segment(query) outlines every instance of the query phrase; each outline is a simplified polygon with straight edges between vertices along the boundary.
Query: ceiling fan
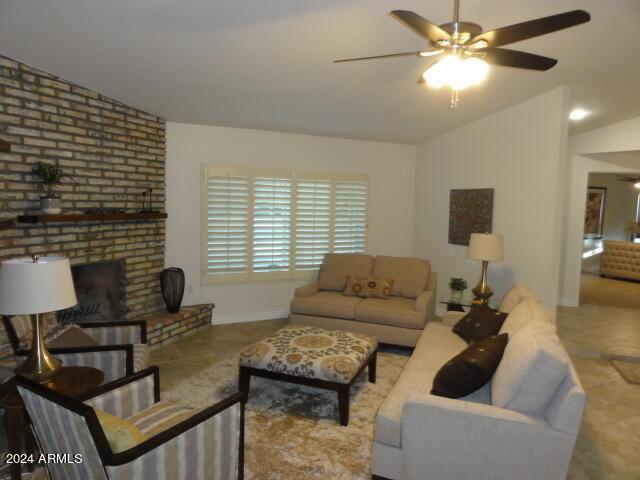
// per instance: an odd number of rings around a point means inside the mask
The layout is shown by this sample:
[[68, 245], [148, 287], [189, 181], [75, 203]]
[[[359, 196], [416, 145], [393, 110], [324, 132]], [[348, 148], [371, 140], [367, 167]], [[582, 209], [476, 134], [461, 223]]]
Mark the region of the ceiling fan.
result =
[[625, 176], [621, 175], [618, 175], [618, 181], [633, 183], [635, 188], [640, 189], [640, 176], [634, 177]]
[[548, 70], [556, 64], [557, 60], [547, 57], [509, 49], [497, 48], [513, 43], [584, 23], [590, 21], [590, 14], [582, 10], [576, 10], [524, 22], [484, 32], [479, 24], [459, 20], [460, 0], [454, 0], [454, 18], [452, 22], [437, 26], [433, 24], [414, 12], [403, 10], [393, 10], [391, 15], [428, 42], [427, 48], [419, 51], [337, 60], [336, 63], [407, 56], [430, 57], [444, 56], [429, 67], [419, 79], [417, 83], [425, 83], [434, 88], [445, 86], [451, 87], [451, 107], [458, 106], [458, 91], [481, 82], [488, 74], [489, 64], [541, 71]]

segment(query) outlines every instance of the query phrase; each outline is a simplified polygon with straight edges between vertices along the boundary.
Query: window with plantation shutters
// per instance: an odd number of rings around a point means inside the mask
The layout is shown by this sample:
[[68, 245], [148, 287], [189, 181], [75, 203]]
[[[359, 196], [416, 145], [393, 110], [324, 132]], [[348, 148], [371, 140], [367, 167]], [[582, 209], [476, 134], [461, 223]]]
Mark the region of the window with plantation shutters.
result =
[[325, 254], [330, 251], [331, 239], [332, 209], [332, 183], [331, 179], [311, 178], [296, 178], [296, 191], [295, 254], [295, 269], [300, 270], [310, 270], [318, 268], [321, 264]]
[[206, 177], [206, 226], [205, 230], [206, 252], [206, 258], [205, 269], [207, 274], [241, 274], [247, 271], [248, 261], [248, 246], [249, 192], [248, 177], [237, 172], [222, 169]]
[[203, 281], [210, 283], [229, 283], [294, 278], [308, 278], [321, 265], [324, 255], [329, 252], [345, 253], [366, 251], [368, 206], [368, 177], [334, 174], [320, 174], [283, 169], [208, 165], [203, 167], [202, 197], [203, 201], [202, 249]]
[[290, 263], [291, 221], [291, 189], [292, 179], [281, 175], [271, 177], [264, 174], [253, 178], [253, 252], [252, 261], [254, 272], [266, 272], [289, 271]]
[[338, 253], [364, 252], [366, 245], [368, 189], [368, 182], [364, 180], [337, 180], [335, 184], [335, 208], [333, 252]]

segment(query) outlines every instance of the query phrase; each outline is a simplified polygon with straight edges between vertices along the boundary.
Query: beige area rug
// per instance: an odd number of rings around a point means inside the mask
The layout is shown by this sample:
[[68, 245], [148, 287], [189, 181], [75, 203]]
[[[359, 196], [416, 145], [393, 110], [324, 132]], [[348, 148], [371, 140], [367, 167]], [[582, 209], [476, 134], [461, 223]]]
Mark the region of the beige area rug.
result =
[[[404, 367], [408, 357], [399, 353], [378, 353], [377, 383], [368, 383], [366, 370], [352, 387], [351, 394], [350, 423], [346, 428], [338, 425], [337, 393], [261, 378], [252, 377], [249, 399], [246, 407], [245, 478], [249, 480], [311, 480], [370, 479], [370, 461], [376, 413]], [[234, 355], [162, 392], [163, 399], [170, 399], [195, 408], [204, 408], [237, 390], [238, 355]]]
[[604, 278], [591, 274], [581, 274], [580, 299], [581, 303], [605, 305], [620, 307], [640, 309], [640, 282], [629, 281], [618, 279]]

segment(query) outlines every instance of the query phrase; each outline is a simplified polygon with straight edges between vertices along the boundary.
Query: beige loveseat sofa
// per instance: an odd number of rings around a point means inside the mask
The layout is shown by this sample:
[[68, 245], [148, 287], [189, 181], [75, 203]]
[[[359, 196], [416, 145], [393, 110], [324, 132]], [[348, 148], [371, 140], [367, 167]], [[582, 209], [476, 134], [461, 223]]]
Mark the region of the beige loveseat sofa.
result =
[[[374, 256], [363, 254], [327, 254], [319, 272], [317, 280], [296, 289], [294, 298], [291, 303], [290, 323], [373, 335], [382, 343], [414, 347], [427, 322], [435, 318], [435, 310], [437, 275], [430, 270], [430, 262], [422, 259], [406, 257]], [[392, 296], [386, 299], [374, 298], [363, 298], [344, 295], [346, 280], [349, 275], [357, 277], [393, 278]]]
[[634, 280], [640, 280], [640, 243], [621, 241], [604, 240], [603, 245], [603, 252], [601, 256], [600, 274], [603, 276]]
[[585, 394], [574, 369], [556, 334], [550, 315], [536, 300], [527, 295], [527, 290], [518, 285], [519, 292], [504, 301], [501, 310], [511, 310], [500, 332], [509, 334], [509, 340], [500, 364], [492, 380], [479, 390], [463, 398], [454, 399], [431, 395], [433, 379], [442, 365], [468, 347], [467, 343], [451, 330], [464, 313], [446, 312], [442, 322], [432, 322], [427, 325], [398, 380], [383, 403], [377, 415], [371, 468], [374, 478], [400, 480], [560, 480], [566, 477], [586, 402]]

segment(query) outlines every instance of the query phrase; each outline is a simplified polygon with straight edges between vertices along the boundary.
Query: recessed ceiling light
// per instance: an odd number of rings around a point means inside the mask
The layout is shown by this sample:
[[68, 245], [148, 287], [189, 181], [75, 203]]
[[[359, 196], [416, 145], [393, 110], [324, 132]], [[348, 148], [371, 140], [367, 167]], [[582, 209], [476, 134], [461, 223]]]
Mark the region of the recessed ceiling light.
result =
[[588, 111], [581, 108], [576, 108], [570, 112], [569, 117], [570, 120], [577, 121], [584, 119], [589, 113]]

